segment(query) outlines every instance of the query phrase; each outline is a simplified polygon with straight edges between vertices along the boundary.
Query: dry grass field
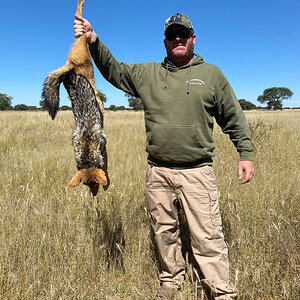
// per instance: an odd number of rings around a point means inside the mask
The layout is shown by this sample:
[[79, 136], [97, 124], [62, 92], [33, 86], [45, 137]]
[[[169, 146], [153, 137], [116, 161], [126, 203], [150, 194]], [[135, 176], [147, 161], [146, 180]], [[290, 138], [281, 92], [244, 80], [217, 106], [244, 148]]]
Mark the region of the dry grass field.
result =
[[[148, 220], [147, 209], [144, 193], [144, 182], [146, 161], [143, 113], [127, 112], [106, 112], [105, 117], [105, 130], [107, 134], [111, 187], [105, 192], [102, 188], [96, 197], [90, 196], [87, 186], [80, 186], [71, 190], [66, 187], [76, 170], [75, 159], [71, 142], [74, 120], [71, 112], [60, 112], [53, 122], [46, 112], [0, 112], [0, 299], [152, 299], [159, 284], [156, 255]], [[247, 112], [255, 149], [255, 176], [251, 183], [241, 186], [237, 178], [238, 156], [230, 140], [216, 126], [215, 135], [216, 144], [215, 171], [218, 180], [224, 232], [230, 249], [231, 275], [233, 283], [238, 287], [241, 299], [299, 299], [300, 189], [300, 111]], [[203, 296], [193, 261], [187, 246], [187, 279], [183, 290], [175, 299], [195, 299]]]

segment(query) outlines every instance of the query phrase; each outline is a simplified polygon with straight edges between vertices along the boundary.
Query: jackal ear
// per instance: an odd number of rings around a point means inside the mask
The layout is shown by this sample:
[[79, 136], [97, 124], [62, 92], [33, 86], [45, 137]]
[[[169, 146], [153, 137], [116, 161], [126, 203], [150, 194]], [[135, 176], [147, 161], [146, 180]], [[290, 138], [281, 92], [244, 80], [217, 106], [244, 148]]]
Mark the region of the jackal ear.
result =
[[77, 171], [77, 172], [73, 177], [70, 182], [69, 181], [68, 187], [71, 188], [75, 187], [82, 183], [82, 171]]
[[95, 169], [97, 170], [94, 170], [94, 175], [96, 179], [96, 182], [104, 186], [108, 185], [107, 184], [107, 179], [105, 173], [104, 174], [103, 170], [99, 169]]

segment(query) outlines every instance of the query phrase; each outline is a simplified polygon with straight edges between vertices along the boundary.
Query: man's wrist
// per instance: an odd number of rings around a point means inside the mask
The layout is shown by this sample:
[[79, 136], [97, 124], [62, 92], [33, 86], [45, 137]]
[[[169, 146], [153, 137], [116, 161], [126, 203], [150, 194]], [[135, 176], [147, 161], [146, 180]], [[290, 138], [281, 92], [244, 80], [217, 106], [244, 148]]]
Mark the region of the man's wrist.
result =
[[252, 151], [242, 151], [244, 152], [240, 152], [240, 161], [251, 161], [253, 160], [253, 156]]
[[92, 31], [91, 35], [88, 41], [90, 43], [94, 43], [96, 40], [98, 35], [94, 32], [96, 31]]

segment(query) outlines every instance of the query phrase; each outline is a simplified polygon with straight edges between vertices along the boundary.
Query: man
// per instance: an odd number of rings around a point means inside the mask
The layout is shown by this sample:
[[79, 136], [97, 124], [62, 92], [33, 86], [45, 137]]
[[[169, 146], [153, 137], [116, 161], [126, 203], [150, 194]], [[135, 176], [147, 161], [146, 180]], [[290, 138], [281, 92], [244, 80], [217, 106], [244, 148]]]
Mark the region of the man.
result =
[[[160, 280], [161, 286], [157, 294], [157, 299], [174, 299], [174, 293], [182, 287], [185, 270], [185, 263], [182, 257], [178, 226], [178, 209], [183, 208], [189, 226], [193, 253], [206, 281], [213, 293], [215, 299], [236, 299], [236, 288], [229, 283], [229, 269], [227, 248], [222, 231], [217, 187], [212, 165], [212, 160], [214, 147], [213, 136], [214, 117], [224, 133], [228, 133], [240, 154], [238, 176], [242, 183], [250, 181], [254, 173], [252, 158], [252, 149], [247, 122], [231, 87], [219, 68], [203, 61], [202, 57], [193, 53], [196, 40], [192, 24], [187, 16], [179, 13], [169, 17], [165, 23], [165, 35], [164, 44], [168, 55], [162, 63], [128, 64], [118, 62], [98, 37], [87, 20], [76, 15], [74, 26], [75, 38], [86, 33], [91, 54], [99, 70], [106, 79], [116, 87], [143, 100], [147, 141], [148, 163], [146, 179], [146, 193], [152, 225], [159, 253], [161, 268]], [[241, 179], [244, 172], [245, 178]]]

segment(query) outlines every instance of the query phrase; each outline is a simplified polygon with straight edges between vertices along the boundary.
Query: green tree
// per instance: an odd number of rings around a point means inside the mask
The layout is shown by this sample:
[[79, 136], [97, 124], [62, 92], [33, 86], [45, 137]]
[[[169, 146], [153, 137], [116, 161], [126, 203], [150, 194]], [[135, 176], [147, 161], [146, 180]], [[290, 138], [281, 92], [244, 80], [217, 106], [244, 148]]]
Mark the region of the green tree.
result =
[[238, 102], [239, 100], [240, 105], [243, 110], [249, 110], [256, 109], [256, 106], [252, 103], [248, 101], [247, 101], [244, 99], [239, 99]]
[[70, 110], [72, 110], [72, 108], [66, 105], [64, 105], [59, 108], [59, 109], [63, 111]]
[[43, 110], [47, 109], [45, 107], [45, 102], [46, 101], [42, 100], [39, 102], [39, 104], [42, 110]]
[[261, 103], [267, 103], [267, 108], [276, 110], [278, 109], [282, 109], [282, 101], [291, 98], [293, 94], [293, 92], [289, 89], [285, 87], [273, 87], [264, 90], [263, 95], [260, 95], [257, 100]]
[[6, 94], [0, 93], [0, 110], [7, 110], [11, 108], [11, 104], [13, 97], [11, 97]]
[[112, 105], [107, 109], [112, 111], [116, 111], [120, 110], [121, 111], [126, 110], [125, 106], [120, 106]]
[[115, 111], [117, 110], [117, 107], [114, 105], [110, 105], [110, 108], [109, 106], [108, 110]]
[[135, 97], [129, 94], [125, 93], [125, 97], [129, 98], [128, 99], [129, 107], [133, 108], [134, 112], [135, 111], [143, 110], [143, 106], [142, 99]]
[[14, 106], [14, 110], [19, 110], [17, 111], [22, 110], [22, 111], [25, 110], [29, 110], [29, 107], [27, 105], [23, 104], [18, 104]]
[[98, 95], [103, 104], [107, 102], [107, 97], [103, 92], [102, 94], [101, 90], [98, 90]]

